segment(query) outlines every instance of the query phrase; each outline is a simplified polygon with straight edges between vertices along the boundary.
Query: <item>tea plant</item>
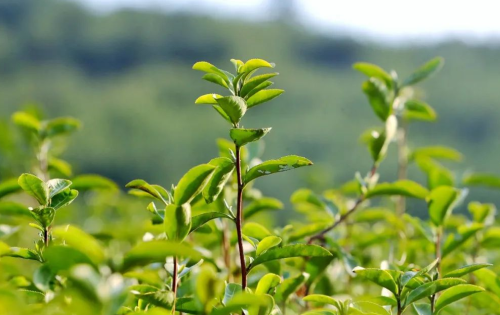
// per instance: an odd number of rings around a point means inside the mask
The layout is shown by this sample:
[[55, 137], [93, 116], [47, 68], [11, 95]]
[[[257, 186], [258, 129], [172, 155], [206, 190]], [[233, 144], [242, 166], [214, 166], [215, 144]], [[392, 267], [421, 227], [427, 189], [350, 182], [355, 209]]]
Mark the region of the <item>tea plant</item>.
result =
[[[382, 122], [381, 127], [367, 130], [360, 139], [368, 148], [372, 162], [365, 176], [355, 173], [354, 180], [319, 194], [307, 188], [297, 190], [290, 198], [299, 216], [284, 227], [275, 227], [265, 214], [286, 207], [278, 200], [264, 195], [254, 185], [257, 178], [313, 164], [307, 159], [298, 155], [263, 161], [262, 139], [272, 128], [246, 129], [241, 122], [248, 110], [280, 96], [284, 90], [269, 88], [278, 73], [255, 74], [275, 66], [263, 59], [233, 60], [234, 73], [222, 70], [207, 62], [197, 62], [192, 68], [204, 72], [203, 79], [221, 86], [226, 93], [206, 94], [196, 99], [195, 104], [211, 106], [230, 125], [228, 138], [216, 139], [219, 156], [188, 170], [174, 186], [166, 187], [137, 178], [127, 184], [128, 194], [120, 193], [113, 182], [97, 175], [73, 176], [70, 164], [60, 158], [58, 146], [72, 132], [80, 128], [80, 123], [71, 117], [43, 120], [32, 110], [15, 113], [12, 121], [22, 129], [28, 144], [24, 173], [19, 178], [3, 180], [0, 188], [0, 314], [211, 314], [215, 315], [234, 314], [381, 315], [400, 314], [500, 314], [500, 279], [496, 273], [500, 232], [495, 222], [495, 205], [469, 201], [467, 215], [460, 210], [474, 186], [500, 188], [500, 178], [487, 173], [465, 173], [459, 181], [452, 169], [463, 156], [452, 148], [434, 145], [412, 149], [411, 125], [418, 122], [433, 122], [437, 117], [435, 110], [420, 97], [418, 83], [434, 75], [443, 65], [442, 58], [434, 58], [402, 81], [395, 71], [387, 72], [374, 64], [358, 63], [353, 67], [367, 77], [362, 89], [374, 113]], [[396, 181], [380, 182], [380, 164], [385, 162], [393, 144], [397, 146]], [[28, 217], [39, 234], [33, 249], [22, 245], [30, 234], [22, 228]], [[112, 213], [115, 222], [101, 222], [105, 213]], [[416, 175], [425, 176], [425, 185], [409, 179]], [[79, 219], [64, 225], [56, 225], [69, 217], [65, 213]], [[143, 217], [137, 209], [145, 205], [150, 217]], [[76, 199], [79, 190], [84, 197]]]

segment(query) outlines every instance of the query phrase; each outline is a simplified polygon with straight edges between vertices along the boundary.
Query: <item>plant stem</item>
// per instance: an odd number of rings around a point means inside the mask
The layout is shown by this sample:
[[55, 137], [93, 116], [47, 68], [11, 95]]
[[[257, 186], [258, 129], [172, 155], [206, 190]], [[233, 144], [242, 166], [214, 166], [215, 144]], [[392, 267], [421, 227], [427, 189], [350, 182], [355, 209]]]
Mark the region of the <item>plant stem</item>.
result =
[[[408, 160], [407, 149], [407, 144], [408, 122], [406, 119], [401, 119], [401, 128], [399, 128], [397, 137], [398, 151], [398, 180], [405, 180], [407, 177]], [[399, 196], [396, 206], [396, 213], [400, 216], [404, 214], [406, 210], [406, 198], [403, 196]]]
[[247, 273], [244, 254], [243, 248], [242, 227], [242, 201], [243, 185], [241, 171], [241, 165], [240, 146], [235, 144], [236, 156], [237, 185], [238, 186], [237, 197], [237, 206], [236, 225], [238, 241], [238, 246], [240, 262], [241, 269], [242, 283], [242, 290], [244, 291], [247, 286]]
[[[308, 244], [311, 244], [314, 240], [318, 240], [324, 238], [325, 235], [330, 231], [334, 229], [339, 225], [345, 221], [349, 216], [357, 210], [359, 206], [365, 199], [365, 195], [363, 193], [356, 201], [352, 208], [345, 213], [336, 221], [330, 226], [313, 236], [308, 240]], [[376, 173], [377, 169], [377, 165], [374, 165], [371, 169], [369, 174], [368, 176], [370, 180]]]
[[[437, 260], [438, 258], [438, 261], [436, 265], [436, 269], [438, 273], [438, 277], [437, 277], [439, 280], [441, 273], [441, 260], [442, 256], [441, 249], [442, 229], [442, 227], [439, 227], [437, 231], [436, 239], [435, 244], [435, 255]], [[435, 294], [431, 296], [431, 310], [434, 314], [435, 307], [435, 303], [437, 296], [437, 294]]]
[[43, 236], [43, 240], [46, 248], [47, 246], [48, 248], [50, 237], [49, 238], [50, 233], [49, 235], [50, 226], [49, 226], [45, 228], [44, 227]]
[[397, 315], [402, 315], [403, 311], [402, 307], [401, 306], [401, 301], [399, 295], [397, 298]]
[[173, 265], [172, 286], [172, 290], [174, 294], [174, 300], [172, 308], [172, 314], [175, 314], [175, 306], [177, 297], [178, 277], [178, 267], [177, 258], [178, 257], [174, 256], [173, 261]]

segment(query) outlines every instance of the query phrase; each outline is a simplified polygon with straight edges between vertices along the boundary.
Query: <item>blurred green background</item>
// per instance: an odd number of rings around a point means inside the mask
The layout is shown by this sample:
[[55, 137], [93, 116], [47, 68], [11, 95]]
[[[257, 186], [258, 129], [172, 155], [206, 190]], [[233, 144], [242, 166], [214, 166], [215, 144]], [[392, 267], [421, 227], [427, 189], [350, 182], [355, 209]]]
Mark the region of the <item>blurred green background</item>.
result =
[[[293, 191], [306, 185], [318, 191], [336, 186], [352, 178], [355, 171], [365, 172], [372, 166], [368, 152], [358, 141], [359, 135], [366, 129], [380, 124], [361, 91], [362, 76], [350, 67], [356, 60], [376, 63], [387, 69], [396, 69], [402, 78], [422, 63], [439, 54], [446, 59], [445, 67], [437, 76], [421, 85], [425, 100], [438, 111], [438, 123], [416, 123], [410, 127], [409, 141], [412, 148], [425, 145], [446, 145], [455, 147], [465, 155], [463, 163], [448, 165], [460, 175], [470, 170], [500, 174], [498, 163], [500, 128], [498, 122], [500, 115], [500, 46], [496, 43], [478, 43], [474, 45], [452, 40], [429, 43], [395, 45], [337, 31], [332, 34], [305, 26], [286, 10], [259, 23], [239, 17], [210, 17], [210, 12], [197, 12], [123, 9], [98, 13], [74, 2], [47, 0], [16, 0], [0, 2], [0, 132], [6, 132], [11, 114], [31, 103], [40, 104], [48, 117], [73, 116], [82, 120], [84, 127], [73, 139], [64, 158], [76, 165], [77, 172], [103, 174], [123, 185], [136, 177], [167, 186], [176, 182], [186, 170], [217, 155], [216, 138], [228, 138], [228, 126], [211, 107], [194, 105], [194, 100], [201, 94], [223, 91], [201, 79], [201, 73], [191, 70], [193, 62], [204, 60], [231, 71], [230, 57], [239, 59], [262, 58], [276, 63], [279, 75], [274, 86], [286, 90], [284, 95], [266, 105], [250, 111], [243, 121], [245, 128], [274, 127], [266, 139], [265, 160], [291, 154], [303, 155], [314, 161], [316, 166], [262, 180], [259, 185], [265, 194], [287, 200]], [[381, 167], [382, 181], [394, 180], [396, 176], [395, 157]], [[500, 202], [500, 196], [489, 190], [473, 190], [472, 195], [484, 202]], [[17, 175], [24, 169], [19, 164], [2, 168], [1, 178]], [[0, 143], [0, 165], [7, 160], [13, 143]], [[409, 171], [422, 181], [417, 168]], [[397, 154], [392, 147], [389, 156]]]

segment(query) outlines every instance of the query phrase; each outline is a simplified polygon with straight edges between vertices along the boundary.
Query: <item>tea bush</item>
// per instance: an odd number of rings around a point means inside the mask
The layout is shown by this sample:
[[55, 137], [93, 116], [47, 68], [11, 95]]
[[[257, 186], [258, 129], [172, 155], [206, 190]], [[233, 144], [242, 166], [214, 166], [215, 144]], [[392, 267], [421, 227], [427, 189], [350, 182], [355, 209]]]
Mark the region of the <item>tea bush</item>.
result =
[[[229, 125], [228, 138], [217, 139], [218, 157], [190, 169], [172, 187], [164, 187], [139, 179], [129, 181], [125, 195], [112, 180], [93, 174], [74, 175], [70, 164], [59, 157], [70, 135], [81, 127], [77, 119], [67, 117], [43, 120], [39, 111], [33, 108], [13, 114], [12, 120], [22, 134], [5, 158], [13, 165], [23, 165], [26, 173], [0, 183], [0, 314], [244, 314], [375, 315], [402, 314], [500, 314], [500, 279], [495, 272], [498, 259], [496, 248], [500, 242], [500, 228], [495, 224], [496, 206], [467, 200], [468, 189], [473, 186], [500, 187], [500, 178], [487, 174], [458, 174], [454, 163], [461, 160], [461, 154], [452, 148], [434, 145], [417, 148], [409, 147], [410, 125], [415, 121], [433, 122], [437, 117], [435, 110], [420, 98], [416, 85], [437, 73], [443, 64], [442, 58], [434, 58], [404, 79], [373, 64], [357, 62], [353, 67], [367, 78], [361, 87], [374, 113], [380, 120], [380, 127], [367, 130], [360, 138], [374, 162], [365, 174], [356, 172], [352, 181], [323, 192], [301, 187], [289, 199], [300, 219], [280, 227], [270, 225], [267, 214], [285, 208], [282, 202], [261, 192], [254, 186], [259, 178], [313, 164], [307, 158], [293, 155], [262, 161], [262, 139], [271, 132], [271, 127], [252, 129], [244, 128], [242, 122], [246, 112], [281, 95], [283, 90], [269, 88], [278, 72], [255, 73], [275, 68], [274, 64], [261, 59], [231, 60], [235, 72], [222, 70], [207, 62], [198, 62], [192, 68], [204, 73], [202, 78], [223, 88], [224, 94], [205, 94], [196, 99], [195, 104], [211, 106]], [[390, 183], [379, 178], [378, 168], [389, 153], [389, 146], [396, 146], [398, 179]], [[426, 179], [425, 185], [408, 179], [408, 167], [418, 167]], [[420, 218], [407, 212], [407, 201], [428, 214]], [[467, 203], [469, 215], [452, 211]]]

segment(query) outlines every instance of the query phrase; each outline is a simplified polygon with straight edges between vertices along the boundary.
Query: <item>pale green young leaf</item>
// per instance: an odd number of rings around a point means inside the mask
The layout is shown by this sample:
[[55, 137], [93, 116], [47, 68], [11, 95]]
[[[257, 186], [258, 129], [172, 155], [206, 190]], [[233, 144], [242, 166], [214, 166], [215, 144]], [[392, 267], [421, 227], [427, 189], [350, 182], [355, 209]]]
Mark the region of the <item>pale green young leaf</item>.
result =
[[87, 190], [107, 190], [116, 191], [118, 190], [118, 186], [115, 182], [108, 178], [104, 177], [100, 175], [92, 174], [86, 174], [84, 175], [80, 175], [72, 178], [72, 188], [80, 191]]
[[465, 176], [462, 181], [464, 185], [471, 186], [482, 186], [492, 188], [500, 188], [500, 177], [495, 175], [482, 173], [473, 173]]
[[404, 108], [403, 117], [408, 120], [436, 121], [437, 115], [434, 109], [428, 104], [422, 101], [418, 100], [409, 100], [405, 102]]
[[468, 240], [470, 239], [485, 227], [479, 223], [474, 223], [468, 226], [459, 226], [457, 233], [450, 234], [446, 240], [443, 246], [442, 253], [443, 258], [462, 245]]
[[444, 64], [444, 59], [441, 57], [436, 57], [418, 68], [418, 69], [403, 81], [402, 85], [407, 86], [415, 84], [421, 81], [430, 77], [440, 70]]
[[391, 86], [393, 81], [391, 75], [385, 71], [385, 70], [378, 66], [377, 65], [365, 62], [358, 62], [353, 65], [353, 69], [354, 69], [360, 72], [370, 78], [374, 77], [381, 80], [385, 82], [387, 86]]
[[417, 303], [413, 304], [413, 308], [417, 314], [418, 315], [432, 315], [432, 312], [430, 304], [426, 304], [420, 303], [422, 304], [415, 304]]
[[428, 190], [419, 184], [410, 180], [401, 180], [391, 183], [382, 183], [378, 184], [367, 192], [365, 195], [365, 198], [371, 198], [376, 196], [395, 195], [424, 199], [428, 196], [429, 192]]
[[248, 236], [252, 237], [260, 241], [265, 238], [272, 235], [270, 231], [262, 225], [258, 223], [254, 222], [247, 222], [243, 227], [243, 233], [247, 236]]
[[257, 93], [273, 85], [274, 83], [270, 81], [266, 81], [264, 82], [263, 82], [254, 88], [250, 91], [244, 96], [245, 100], [247, 100]]
[[153, 197], [161, 201], [165, 204], [169, 204], [168, 203], [158, 191], [158, 190], [151, 185], [145, 181], [141, 179], [137, 179], [128, 183], [125, 187], [128, 188], [138, 189], [147, 193]]
[[280, 200], [274, 198], [266, 197], [262, 197], [262, 198], [255, 200], [248, 205], [244, 210], [243, 215], [244, 218], [247, 219], [263, 211], [274, 210], [278, 210], [283, 209], [284, 205], [283, 204]]
[[256, 255], [258, 256], [264, 253], [269, 249], [274, 247], [278, 245], [282, 242], [282, 238], [275, 236], [268, 236], [264, 238], [258, 243], [256, 250]]
[[470, 202], [468, 205], [468, 209], [469, 211], [472, 215], [474, 222], [480, 223], [488, 225], [492, 224], [494, 222], [494, 218], [496, 214], [496, 206], [493, 204], [485, 204], [477, 202]]
[[19, 177], [18, 182], [19, 186], [28, 194], [33, 197], [38, 201], [40, 205], [47, 205], [49, 200], [49, 188], [41, 179], [34, 175], [25, 173]]
[[387, 289], [397, 296], [398, 293], [398, 287], [395, 281], [388, 271], [374, 268], [368, 268], [356, 267], [353, 271], [355, 274], [362, 278], [370, 281], [378, 285]]
[[65, 189], [71, 186], [72, 182], [68, 180], [62, 179], [51, 179], [46, 183], [49, 189], [49, 198], [51, 198]]
[[177, 205], [171, 204], [166, 206], [165, 212], [164, 223], [164, 230], [169, 240], [174, 241], [182, 242], [189, 233], [191, 228], [192, 221], [191, 220], [191, 207], [189, 203], [185, 203], [181, 205]]
[[255, 292], [255, 294], [261, 295], [262, 294], [271, 294], [272, 296], [274, 290], [281, 282], [281, 277], [277, 275], [272, 273], [268, 273], [261, 278], [258, 283]]
[[41, 129], [41, 122], [34, 116], [28, 113], [24, 112], [17, 112], [12, 115], [12, 119], [15, 124], [26, 129], [35, 133], [39, 133]]
[[244, 84], [240, 91], [240, 95], [243, 97], [246, 97], [248, 93], [254, 89], [258, 86], [265, 82], [269, 79], [278, 75], [278, 73], [271, 73], [267, 74], [264, 74], [253, 77], [244, 83]]
[[335, 299], [331, 297], [325, 295], [319, 294], [311, 294], [304, 297], [303, 300], [307, 302], [312, 302], [321, 304], [325, 304], [335, 306], [339, 312], [342, 308], [341, 304]]
[[433, 224], [437, 226], [442, 226], [447, 216], [451, 213], [455, 203], [459, 196], [457, 189], [447, 186], [441, 186], [431, 191], [428, 198], [428, 206], [430, 219]]
[[232, 220], [233, 218], [229, 215], [225, 213], [221, 212], [209, 212], [201, 214], [192, 217], [192, 223], [190, 232], [194, 232], [195, 231], [202, 226], [212, 220], [219, 218], [226, 218]]
[[234, 296], [242, 292], [242, 288], [241, 284], [233, 283], [227, 283], [225, 287], [224, 296], [222, 302], [225, 305], [229, 303]]
[[229, 83], [229, 80], [227, 76], [223, 71], [211, 64], [207, 62], [203, 61], [199, 62], [198, 62], [193, 65], [192, 69], [200, 71], [217, 75], [221, 77], [225, 82]]
[[437, 159], [441, 159], [455, 161], [461, 161], [463, 157], [461, 153], [454, 149], [449, 147], [441, 146], [429, 146], [425, 147], [421, 147], [413, 150], [409, 156], [409, 160], [414, 160], [422, 156]]
[[449, 272], [444, 275], [443, 278], [458, 278], [481, 269], [493, 266], [492, 264], [482, 263], [478, 263], [476, 264], [472, 264], [464, 266]]
[[18, 178], [10, 178], [12, 179], [3, 180], [0, 184], [0, 198], [1, 198], [10, 194], [12, 194], [21, 191], [22, 189], [18, 182]]
[[211, 105], [218, 104], [216, 100], [217, 99], [223, 97], [222, 95], [211, 93], [213, 94], [206, 94], [199, 97], [195, 100], [195, 104], [209, 104]]
[[33, 216], [40, 224], [44, 229], [50, 226], [52, 223], [54, 219], [55, 215], [55, 209], [50, 207], [44, 207], [40, 208], [34, 208], [31, 212]]
[[[373, 315], [391, 315], [391, 313], [384, 308], [384, 307], [372, 302], [366, 301], [357, 301], [352, 303], [351, 308], [349, 314], [356, 315], [362, 315], [366, 314]], [[351, 312], [351, 310], [357, 310], [360, 312]]]
[[99, 242], [93, 237], [87, 233], [80, 229], [74, 226], [67, 225], [65, 226], [58, 226], [52, 229], [52, 234], [58, 243], [64, 244], [72, 247], [80, 251], [90, 258], [95, 265], [99, 265], [104, 261], [105, 257], [105, 253], [103, 248]]
[[56, 118], [47, 122], [47, 123], [42, 130], [42, 136], [47, 137], [51, 137], [68, 134], [79, 129], [81, 125], [80, 121], [74, 118], [70, 117], [59, 117], [61, 118]]
[[181, 179], [178, 184], [175, 188], [174, 193], [174, 200], [175, 204], [180, 205], [190, 202], [193, 198], [203, 190], [205, 186], [208, 182], [213, 174], [216, 168], [215, 166], [208, 164], [201, 164], [190, 169]]
[[209, 82], [214, 83], [221, 86], [225, 88], [228, 88], [228, 82], [227, 82], [220, 76], [216, 74], [210, 73], [206, 73], [208, 74], [203, 75], [202, 79], [203, 79]]
[[264, 67], [270, 68], [274, 68], [276, 66], [273, 64], [261, 59], [250, 59], [241, 67], [239, 68], [239, 72], [242, 73], [250, 72], [251, 71]]

